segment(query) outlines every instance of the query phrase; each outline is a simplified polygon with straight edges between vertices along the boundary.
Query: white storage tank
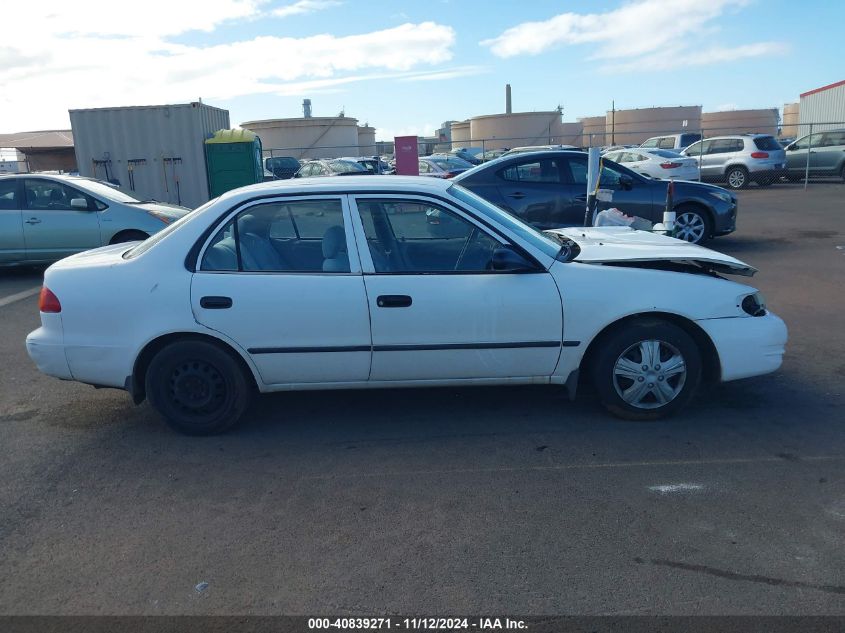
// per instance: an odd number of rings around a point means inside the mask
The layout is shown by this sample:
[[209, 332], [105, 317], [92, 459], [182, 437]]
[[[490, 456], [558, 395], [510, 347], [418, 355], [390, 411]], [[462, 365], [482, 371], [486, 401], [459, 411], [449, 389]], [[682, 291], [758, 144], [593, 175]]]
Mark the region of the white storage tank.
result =
[[271, 119], [243, 122], [241, 127], [256, 133], [261, 139], [265, 156], [276, 155], [292, 156], [298, 159], [329, 158], [359, 155], [358, 120], [350, 117], [310, 117], [302, 118]]
[[470, 137], [474, 146], [481, 147], [483, 143], [485, 150], [537, 145], [560, 144], [563, 128], [560, 111], [550, 111], [507, 113], [477, 116], [470, 119]]
[[74, 141], [76, 160], [80, 175], [109, 180], [135, 192], [141, 199], [152, 199], [194, 208], [209, 200], [204, 143], [216, 130], [229, 128], [229, 111], [197, 102], [185, 104], [79, 109], [69, 111]]
[[688, 132], [699, 133], [701, 128], [702, 106], [677, 106], [675, 107], [656, 107], [610, 111], [606, 112], [605, 140], [607, 145], [618, 144], [639, 144], [652, 137], [662, 135]]
[[777, 108], [767, 109], [731, 110], [724, 111], [703, 113], [701, 117], [701, 129], [705, 137], [749, 133], [755, 133], [776, 135], [779, 121], [779, 114]]
[[361, 156], [372, 156], [376, 154], [375, 133], [375, 128], [367, 125], [358, 127], [358, 150], [356, 155]]
[[582, 136], [581, 146], [586, 147], [594, 147], [606, 145], [605, 133], [606, 125], [606, 116], [591, 116], [587, 117], [579, 118], [578, 121], [582, 126]]
[[471, 136], [469, 120], [452, 122], [450, 127], [451, 131], [451, 145], [453, 149], [473, 146], [470, 140]]

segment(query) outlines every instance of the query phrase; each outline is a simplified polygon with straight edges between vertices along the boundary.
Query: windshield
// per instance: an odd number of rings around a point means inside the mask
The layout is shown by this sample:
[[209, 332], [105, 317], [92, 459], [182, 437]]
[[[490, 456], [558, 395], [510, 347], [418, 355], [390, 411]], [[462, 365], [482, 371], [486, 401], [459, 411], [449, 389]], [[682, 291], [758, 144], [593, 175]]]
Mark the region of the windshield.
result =
[[336, 173], [357, 172], [363, 172], [368, 170], [364, 166], [356, 162], [350, 161], [336, 160], [330, 162], [331, 170]]
[[75, 181], [83, 186], [82, 187], [95, 196], [100, 196], [116, 202], [127, 203], [134, 203], [141, 202], [142, 198], [136, 196], [133, 192], [127, 191], [115, 185], [98, 180], [85, 178]]
[[454, 157], [429, 157], [429, 161], [444, 169], [469, 169], [473, 167], [472, 164], [460, 158]]
[[457, 184], [453, 184], [447, 191], [463, 203], [468, 205], [482, 217], [506, 228], [542, 252], [550, 257], [556, 257], [561, 248], [561, 243], [546, 234], [542, 233], [530, 225], [511, 215], [484, 199]]

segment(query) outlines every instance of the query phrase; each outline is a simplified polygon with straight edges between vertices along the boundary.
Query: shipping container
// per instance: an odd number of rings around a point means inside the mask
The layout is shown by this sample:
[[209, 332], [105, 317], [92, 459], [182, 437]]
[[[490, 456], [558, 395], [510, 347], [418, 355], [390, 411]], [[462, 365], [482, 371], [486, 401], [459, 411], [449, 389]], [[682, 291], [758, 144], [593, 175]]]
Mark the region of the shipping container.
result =
[[204, 141], [216, 131], [230, 127], [228, 111], [198, 102], [185, 104], [69, 110], [79, 175], [108, 180], [144, 199], [151, 199], [195, 208], [209, 199], [204, 150]]

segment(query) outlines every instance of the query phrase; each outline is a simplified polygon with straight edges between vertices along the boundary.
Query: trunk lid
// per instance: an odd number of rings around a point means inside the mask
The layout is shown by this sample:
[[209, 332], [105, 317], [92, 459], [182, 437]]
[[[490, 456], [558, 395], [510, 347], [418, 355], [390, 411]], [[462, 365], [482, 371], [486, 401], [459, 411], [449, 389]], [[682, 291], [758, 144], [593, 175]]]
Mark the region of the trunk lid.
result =
[[757, 272], [755, 268], [733, 257], [681, 240], [645, 231], [634, 230], [627, 227], [572, 227], [546, 231], [568, 238], [577, 244], [580, 250], [572, 259], [579, 262], [599, 264], [605, 263], [612, 264], [662, 262], [690, 265], [717, 273], [752, 276]]

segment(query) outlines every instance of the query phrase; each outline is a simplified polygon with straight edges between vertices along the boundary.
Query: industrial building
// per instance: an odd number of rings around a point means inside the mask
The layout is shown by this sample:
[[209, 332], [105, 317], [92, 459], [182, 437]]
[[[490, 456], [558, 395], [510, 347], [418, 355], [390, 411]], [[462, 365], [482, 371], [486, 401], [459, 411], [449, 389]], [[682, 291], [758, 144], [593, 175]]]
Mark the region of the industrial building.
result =
[[7, 134], [0, 134], [0, 148], [7, 148], [15, 150], [19, 160], [24, 162], [18, 166], [18, 172], [37, 171], [54, 171], [69, 172], [77, 170], [77, 163], [74, 152], [74, 140], [71, 130], [45, 130]]
[[81, 175], [109, 181], [135, 191], [139, 197], [191, 207], [195, 207], [209, 200], [209, 193], [204, 148], [204, 141], [217, 131], [230, 128], [228, 111], [198, 102], [185, 104], [69, 110], [75, 146], [76, 161]]
[[804, 93], [800, 95], [799, 118], [799, 135], [810, 134], [810, 123], [814, 124], [812, 128], [813, 132], [829, 129], [845, 127], [845, 79]]
[[702, 114], [700, 127], [705, 136], [713, 136], [734, 134], [751, 133], [767, 134], [776, 136], [778, 131], [779, 113], [777, 108], [770, 108], [766, 109], [732, 110], [704, 113]]

